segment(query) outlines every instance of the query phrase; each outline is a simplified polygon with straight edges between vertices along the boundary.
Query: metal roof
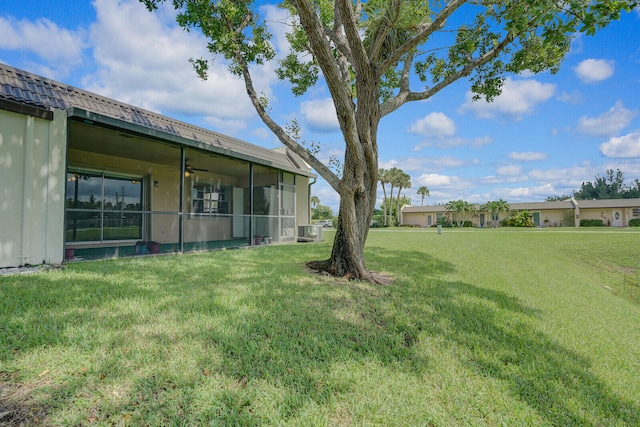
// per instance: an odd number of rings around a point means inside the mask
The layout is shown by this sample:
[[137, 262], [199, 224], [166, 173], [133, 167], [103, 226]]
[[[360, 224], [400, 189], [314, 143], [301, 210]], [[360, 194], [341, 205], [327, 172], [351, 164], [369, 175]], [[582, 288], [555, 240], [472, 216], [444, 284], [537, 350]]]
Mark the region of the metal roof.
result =
[[189, 145], [257, 163], [275, 167], [308, 176], [315, 176], [308, 165], [298, 156], [290, 150], [271, 150], [209, 130], [202, 128], [124, 103], [67, 85], [0, 63], [0, 98], [19, 103], [49, 110], [53, 109], [66, 110], [69, 116], [103, 121], [115, 126], [134, 131], [140, 131], [170, 141]]

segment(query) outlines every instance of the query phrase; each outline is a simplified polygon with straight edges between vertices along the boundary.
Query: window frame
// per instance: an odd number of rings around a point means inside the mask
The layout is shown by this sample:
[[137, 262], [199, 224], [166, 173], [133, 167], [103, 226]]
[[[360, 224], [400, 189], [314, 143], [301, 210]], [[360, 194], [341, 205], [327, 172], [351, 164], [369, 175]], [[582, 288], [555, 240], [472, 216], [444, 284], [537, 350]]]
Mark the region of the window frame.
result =
[[[138, 241], [144, 238], [146, 223], [145, 207], [147, 179], [143, 176], [102, 170], [96, 170], [70, 167], [66, 171], [67, 182], [72, 181], [69, 177], [74, 176], [76, 181], [82, 175], [100, 179], [100, 185], [99, 200], [96, 208], [67, 206], [67, 201], [71, 198], [71, 202], [76, 206], [78, 202], [75, 195], [66, 194], [65, 205], [65, 243], [74, 245], [95, 244], [109, 244]], [[126, 209], [130, 204], [123, 204], [120, 209], [113, 209], [113, 204], [109, 204], [106, 208], [105, 181], [110, 180], [125, 180], [140, 185], [139, 200], [134, 206], [138, 205], [140, 209]], [[67, 233], [71, 231], [69, 222], [74, 220], [73, 216], [77, 214], [80, 218], [88, 213], [96, 215], [93, 219], [97, 221], [98, 235], [97, 239], [73, 240], [67, 238]], [[113, 230], [106, 231], [106, 221], [114, 219], [114, 215], [120, 215], [122, 220], [132, 219], [132, 217], [139, 216], [139, 221], [136, 226], [138, 230], [135, 236], [125, 238], [123, 234], [110, 239], [113, 234]], [[74, 226], [75, 231], [77, 234], [77, 226]]]
[[[204, 217], [212, 217], [220, 215], [227, 215], [231, 214], [230, 209], [230, 205], [231, 185], [207, 182], [199, 183], [192, 183], [191, 190], [191, 201], [190, 206], [192, 215]], [[197, 197], [200, 193], [199, 188], [202, 188], [202, 197]], [[213, 194], [217, 195], [217, 200], [213, 199]], [[209, 198], [205, 197], [209, 194]], [[212, 205], [216, 203], [215, 207]]]

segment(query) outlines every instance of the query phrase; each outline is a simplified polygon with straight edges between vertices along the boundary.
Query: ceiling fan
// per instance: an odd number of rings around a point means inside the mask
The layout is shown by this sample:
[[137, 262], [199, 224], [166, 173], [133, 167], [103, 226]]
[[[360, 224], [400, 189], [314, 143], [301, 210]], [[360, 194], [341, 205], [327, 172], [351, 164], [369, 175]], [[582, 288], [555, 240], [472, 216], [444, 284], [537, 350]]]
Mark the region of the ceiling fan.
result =
[[195, 171], [199, 171], [208, 172], [208, 169], [196, 168], [192, 166], [192, 165], [188, 163], [188, 159], [185, 159], [185, 169], [184, 167], [185, 173], [185, 177], [189, 177], [195, 173]]

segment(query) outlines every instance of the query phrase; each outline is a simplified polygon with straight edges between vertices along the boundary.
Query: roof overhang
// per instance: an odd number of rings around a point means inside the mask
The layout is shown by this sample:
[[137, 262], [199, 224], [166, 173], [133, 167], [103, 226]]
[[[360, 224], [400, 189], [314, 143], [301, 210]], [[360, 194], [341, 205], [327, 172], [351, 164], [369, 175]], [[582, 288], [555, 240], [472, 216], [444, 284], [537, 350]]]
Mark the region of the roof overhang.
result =
[[172, 133], [170, 127], [165, 130], [154, 129], [140, 124], [136, 124], [97, 113], [74, 107], [67, 109], [67, 116], [72, 120], [80, 121], [86, 124], [99, 126], [117, 130], [121, 132], [130, 133], [168, 143], [197, 149], [244, 161], [271, 167], [304, 176], [316, 178], [318, 176], [312, 172], [297, 168], [292, 164], [288, 164], [276, 162], [256, 156], [236, 152], [221, 145], [217, 146], [213, 144], [194, 140]]
[[8, 99], [0, 98], [0, 110], [3, 110], [15, 113], [31, 116], [42, 119], [49, 120], [49, 121], [53, 120], [53, 111], [45, 108], [14, 101]]

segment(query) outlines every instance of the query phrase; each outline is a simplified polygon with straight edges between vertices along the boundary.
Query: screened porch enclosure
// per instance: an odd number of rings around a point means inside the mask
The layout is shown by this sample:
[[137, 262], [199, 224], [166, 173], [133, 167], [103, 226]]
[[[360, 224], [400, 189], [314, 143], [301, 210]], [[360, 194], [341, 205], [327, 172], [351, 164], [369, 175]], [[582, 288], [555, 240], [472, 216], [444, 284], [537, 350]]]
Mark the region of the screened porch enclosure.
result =
[[81, 122], [71, 122], [69, 130], [68, 165], [66, 179], [65, 210], [65, 236], [68, 258], [99, 258], [141, 254], [192, 251], [296, 241], [297, 188], [304, 188], [309, 179], [284, 170], [183, 145], [178, 145]]

